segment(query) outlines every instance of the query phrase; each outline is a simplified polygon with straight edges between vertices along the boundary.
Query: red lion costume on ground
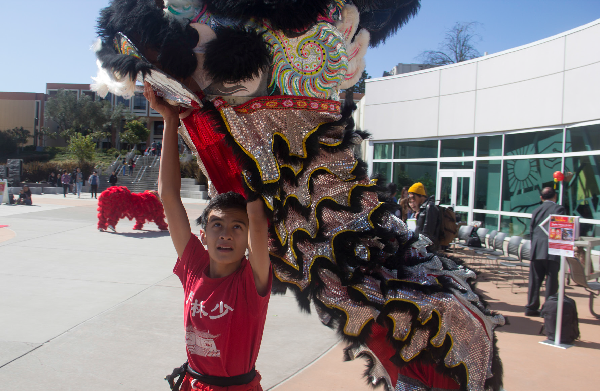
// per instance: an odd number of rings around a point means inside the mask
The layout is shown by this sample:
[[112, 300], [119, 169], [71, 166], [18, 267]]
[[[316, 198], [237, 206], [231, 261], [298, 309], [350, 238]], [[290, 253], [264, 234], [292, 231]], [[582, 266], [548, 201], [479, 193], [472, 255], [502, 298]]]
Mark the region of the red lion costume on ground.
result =
[[136, 223], [133, 229], [137, 230], [141, 230], [146, 222], [150, 222], [154, 221], [160, 230], [167, 230], [168, 226], [164, 219], [165, 219], [163, 206], [156, 192], [148, 190], [142, 193], [131, 193], [127, 187], [119, 186], [113, 186], [102, 192], [98, 200], [98, 230], [105, 230], [108, 228], [114, 231], [119, 220], [123, 218], [135, 219]]

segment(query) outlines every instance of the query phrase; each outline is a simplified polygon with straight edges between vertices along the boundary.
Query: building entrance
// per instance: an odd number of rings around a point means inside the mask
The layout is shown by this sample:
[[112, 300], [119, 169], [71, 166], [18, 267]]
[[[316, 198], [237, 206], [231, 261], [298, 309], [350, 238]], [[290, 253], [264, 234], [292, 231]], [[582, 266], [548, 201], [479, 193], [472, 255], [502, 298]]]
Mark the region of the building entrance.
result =
[[439, 170], [438, 175], [438, 179], [436, 199], [443, 207], [452, 207], [457, 217], [464, 223], [471, 223], [473, 219], [474, 180], [474, 170]]

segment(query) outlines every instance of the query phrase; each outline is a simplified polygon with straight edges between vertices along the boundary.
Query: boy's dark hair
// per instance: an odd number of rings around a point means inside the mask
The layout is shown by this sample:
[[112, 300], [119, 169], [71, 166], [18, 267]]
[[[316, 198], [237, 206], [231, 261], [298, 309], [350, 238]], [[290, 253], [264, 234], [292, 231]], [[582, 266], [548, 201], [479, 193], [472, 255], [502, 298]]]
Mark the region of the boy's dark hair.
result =
[[245, 198], [241, 195], [232, 191], [220, 194], [215, 197], [211, 199], [209, 203], [201, 215], [196, 221], [198, 225], [200, 225], [202, 229], [205, 229], [207, 224], [209, 215], [211, 211], [216, 210], [237, 209], [242, 210], [246, 213], [246, 202]]
[[540, 193], [541, 197], [545, 200], [549, 200], [553, 199], [556, 195], [556, 191], [551, 187], [544, 187]]

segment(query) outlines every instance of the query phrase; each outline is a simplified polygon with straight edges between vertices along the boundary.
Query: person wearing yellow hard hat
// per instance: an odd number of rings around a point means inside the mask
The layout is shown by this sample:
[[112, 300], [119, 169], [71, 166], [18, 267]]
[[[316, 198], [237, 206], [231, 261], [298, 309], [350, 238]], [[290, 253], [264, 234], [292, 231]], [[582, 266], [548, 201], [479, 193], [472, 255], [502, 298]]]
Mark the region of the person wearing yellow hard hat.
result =
[[427, 251], [434, 252], [439, 250], [439, 244], [440, 216], [438, 208], [435, 205], [435, 196], [428, 197], [425, 187], [421, 182], [417, 182], [408, 189], [410, 207], [416, 212], [416, 225], [415, 234], [422, 234], [428, 237], [433, 243], [433, 245], [427, 247]]

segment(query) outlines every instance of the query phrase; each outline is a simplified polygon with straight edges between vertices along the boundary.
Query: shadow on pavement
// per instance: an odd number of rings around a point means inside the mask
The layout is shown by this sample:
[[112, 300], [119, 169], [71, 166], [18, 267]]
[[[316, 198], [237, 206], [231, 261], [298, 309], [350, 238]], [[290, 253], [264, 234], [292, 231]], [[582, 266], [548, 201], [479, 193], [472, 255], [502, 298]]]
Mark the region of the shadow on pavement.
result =
[[169, 236], [169, 231], [142, 230], [134, 232], [117, 232], [105, 231], [106, 233], [132, 238], [142, 239]]

